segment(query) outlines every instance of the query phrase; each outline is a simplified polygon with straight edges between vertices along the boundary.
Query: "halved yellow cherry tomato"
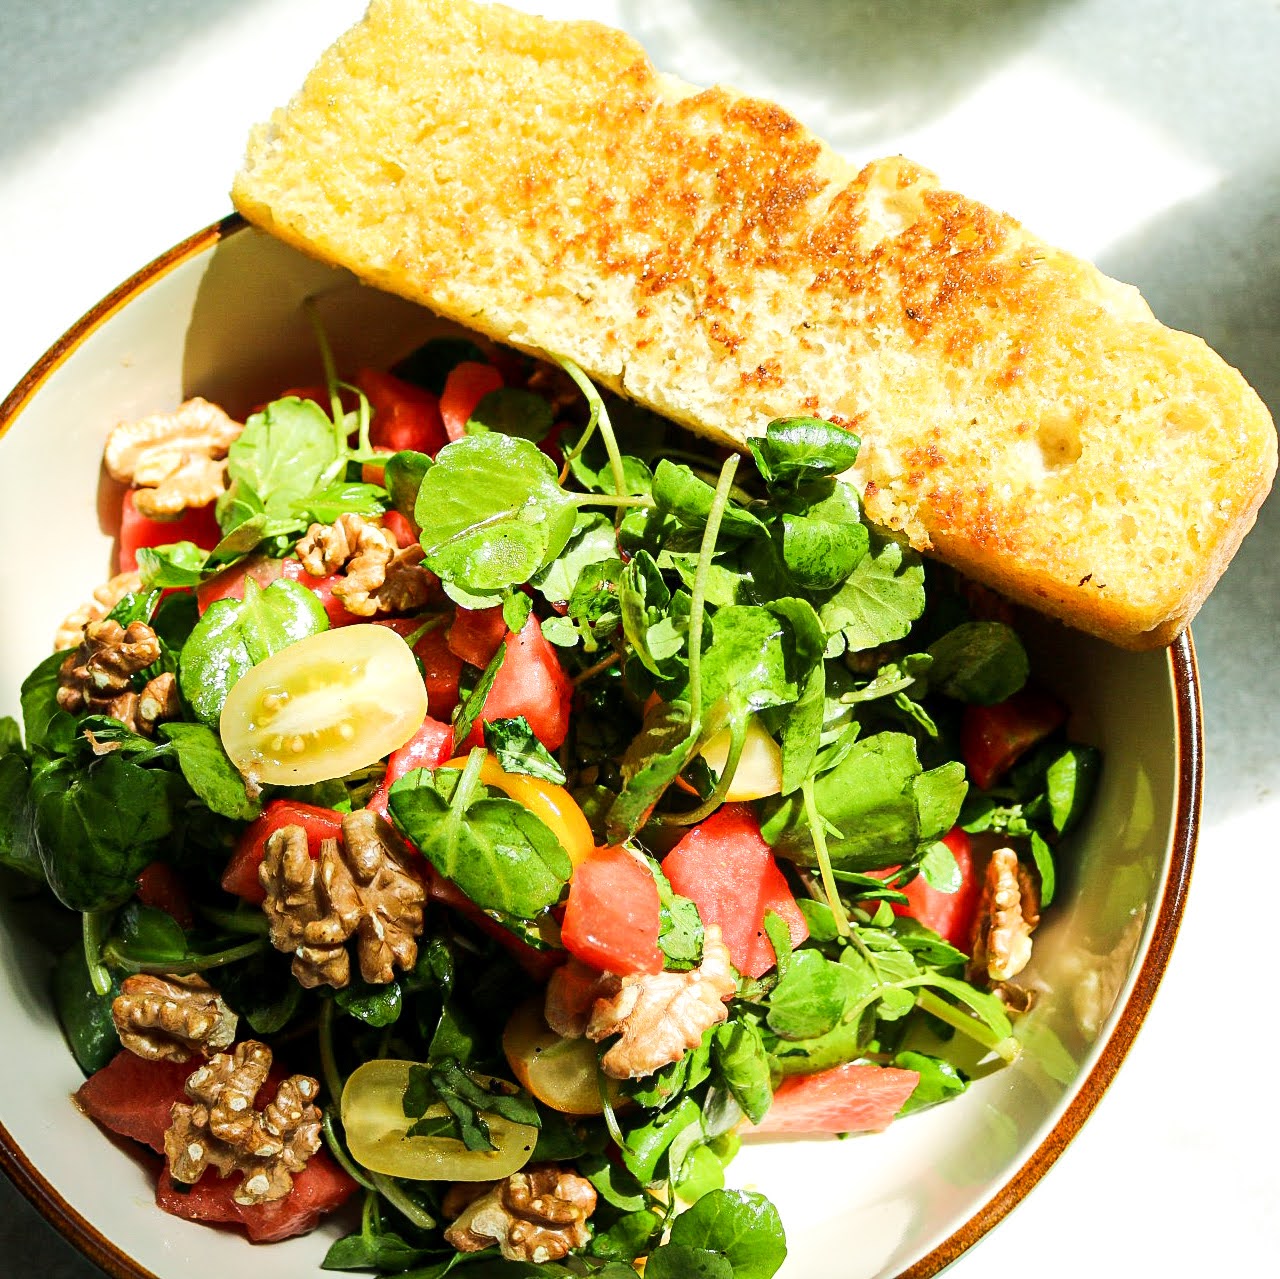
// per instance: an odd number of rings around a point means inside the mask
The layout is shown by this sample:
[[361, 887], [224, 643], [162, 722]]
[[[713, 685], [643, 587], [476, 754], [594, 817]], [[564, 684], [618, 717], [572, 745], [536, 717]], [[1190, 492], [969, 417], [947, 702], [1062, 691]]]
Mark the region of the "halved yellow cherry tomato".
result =
[[[588, 822], [580, 807], [566, 789], [548, 781], [522, 774], [506, 773], [492, 754], [486, 754], [480, 773], [480, 781], [499, 790], [534, 814], [552, 831], [575, 866], [588, 857], [596, 845]], [[465, 756], [448, 761], [442, 767], [462, 770], [468, 762]]]
[[420, 728], [427, 713], [427, 693], [410, 648], [392, 630], [374, 625], [351, 625], [299, 640], [252, 668], [232, 687], [222, 710], [219, 727], [226, 752], [241, 773], [262, 784], [300, 785], [340, 777], [376, 762], [405, 743]]
[[[752, 716], [748, 719], [743, 749], [726, 797], [729, 802], [753, 800], [780, 793], [782, 784], [782, 760], [780, 747], [756, 717]], [[726, 727], [705, 743], [700, 752], [711, 770], [719, 776], [725, 768], [730, 750], [731, 730]]]
[[[348, 1079], [340, 1101], [341, 1117], [350, 1153], [357, 1163], [374, 1172], [410, 1180], [471, 1181], [499, 1180], [519, 1170], [529, 1161], [538, 1137], [538, 1129], [483, 1111], [495, 1149], [491, 1151], [469, 1151], [461, 1140], [444, 1136], [405, 1136], [416, 1120], [403, 1115], [403, 1100], [414, 1062], [391, 1059], [373, 1059], [360, 1066]], [[428, 1108], [425, 1118], [444, 1117], [448, 1112], [442, 1103]]]
[[[543, 1015], [541, 998], [534, 998], [521, 1005], [511, 1017], [504, 1030], [502, 1044], [508, 1062], [517, 1079], [537, 1100], [560, 1112], [573, 1115], [597, 1115], [603, 1111], [598, 1084], [598, 1048], [587, 1038], [565, 1039], [547, 1025]], [[608, 1079], [607, 1086], [611, 1102], [616, 1106], [623, 1100], [617, 1080]]]

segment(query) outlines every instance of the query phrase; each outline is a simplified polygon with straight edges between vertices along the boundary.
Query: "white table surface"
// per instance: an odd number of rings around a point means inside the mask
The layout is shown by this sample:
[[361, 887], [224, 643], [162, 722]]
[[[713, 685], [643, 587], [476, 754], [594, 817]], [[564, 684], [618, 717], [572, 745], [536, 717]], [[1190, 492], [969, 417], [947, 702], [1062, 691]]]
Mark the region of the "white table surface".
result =
[[[1280, 411], [1280, 5], [1274, 0], [601, 0], [525, 0], [524, 7], [615, 22], [638, 34], [663, 68], [704, 83], [717, 79], [777, 97], [854, 159], [901, 150], [938, 171], [947, 183], [1015, 213], [1032, 228], [1140, 287], [1163, 321], [1204, 335]], [[1204, 687], [1208, 756], [1204, 827], [1181, 937], [1160, 995], [1120, 1075], [1083, 1131], [1024, 1204], [949, 1273], [962, 1277], [1265, 1273], [1280, 1253], [1280, 1122], [1272, 1077], [1276, 1034], [1274, 900], [1280, 851], [1280, 621], [1280, 501], [1273, 500], [1194, 627]], [[142, 263], [231, 208], [226, 194], [248, 128], [291, 92], [321, 49], [362, 12], [360, 0], [0, 0], [0, 389], [10, 387], [72, 321]], [[71, 1252], [0, 1177], [0, 1274], [86, 1279], [99, 1272]]]

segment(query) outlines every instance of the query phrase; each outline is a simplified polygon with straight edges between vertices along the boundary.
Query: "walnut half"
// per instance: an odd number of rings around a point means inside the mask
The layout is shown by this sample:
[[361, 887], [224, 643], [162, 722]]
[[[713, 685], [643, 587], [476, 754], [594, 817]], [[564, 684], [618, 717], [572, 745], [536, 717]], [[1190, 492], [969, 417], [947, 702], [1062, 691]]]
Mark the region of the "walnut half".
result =
[[1009, 847], [994, 850], [988, 863], [974, 929], [969, 974], [971, 979], [1000, 983], [1009, 981], [1026, 967], [1032, 952], [1031, 934], [1039, 921], [1039, 894], [1030, 873], [1020, 862], [1015, 851]]
[[293, 974], [307, 989], [326, 983], [337, 989], [350, 984], [350, 961], [345, 943], [356, 937], [361, 976], [369, 983], [384, 984], [392, 980], [396, 968], [406, 971], [414, 966], [424, 916], [425, 888], [406, 850], [388, 824], [370, 810], [359, 810], [342, 818], [342, 840], [323, 840], [317, 860], [310, 858], [306, 833], [296, 824], [279, 829], [268, 839], [259, 877], [266, 894], [264, 909], [270, 922], [272, 945], [293, 956]]
[[281, 1199], [291, 1191], [294, 1177], [320, 1147], [320, 1111], [314, 1103], [320, 1088], [315, 1079], [297, 1074], [282, 1081], [273, 1100], [260, 1112], [255, 1107], [255, 1099], [268, 1078], [272, 1063], [272, 1051], [264, 1044], [250, 1040], [237, 1045], [233, 1053], [219, 1053], [189, 1076], [184, 1089], [193, 1104], [176, 1103], [171, 1110], [171, 1124], [165, 1135], [165, 1153], [173, 1180], [193, 1185], [212, 1166], [224, 1177], [240, 1172], [242, 1180], [234, 1196], [237, 1203], [248, 1205]]
[[504, 1259], [539, 1264], [560, 1260], [570, 1252], [584, 1247], [591, 1238], [586, 1223], [596, 1206], [596, 1192], [588, 1181], [569, 1169], [563, 1169], [554, 1164], [536, 1164], [512, 1174], [492, 1187], [474, 1187], [482, 1192], [465, 1202], [474, 1185], [468, 1182], [452, 1188], [445, 1202], [446, 1216], [451, 1208], [460, 1214], [445, 1232], [445, 1239], [460, 1252], [479, 1251], [497, 1244]]
[[728, 950], [716, 925], [706, 926], [702, 964], [692, 971], [618, 976], [596, 973], [572, 962], [556, 970], [548, 984], [544, 1014], [549, 1026], [565, 1038], [587, 1037], [597, 1042], [616, 1036], [620, 1037], [601, 1058], [603, 1072], [616, 1079], [646, 1076], [675, 1061], [700, 1043], [705, 1030], [727, 1019], [726, 1002], [737, 990]]
[[130, 730], [150, 736], [158, 723], [181, 717], [181, 704], [175, 675], [166, 671], [150, 679], [139, 692], [134, 691], [134, 678], [158, 661], [161, 655], [160, 641], [152, 628], [138, 621], [125, 628], [114, 620], [104, 619], [87, 623], [81, 643], [66, 656], [59, 669], [56, 701], [60, 708], [73, 714], [94, 713], [110, 716], [124, 723]]
[[199, 976], [158, 976], [135, 974], [125, 979], [112, 1006], [113, 1020], [123, 1046], [134, 1054], [147, 1060], [188, 1061], [196, 1052], [206, 1056], [230, 1046], [234, 1040], [238, 1019], [214, 989]]
[[354, 513], [345, 513], [332, 525], [313, 523], [295, 549], [306, 571], [314, 576], [343, 573], [333, 592], [350, 613], [365, 617], [411, 610], [429, 602], [434, 584], [433, 576], [421, 566], [422, 548], [416, 545], [400, 550], [392, 533]]

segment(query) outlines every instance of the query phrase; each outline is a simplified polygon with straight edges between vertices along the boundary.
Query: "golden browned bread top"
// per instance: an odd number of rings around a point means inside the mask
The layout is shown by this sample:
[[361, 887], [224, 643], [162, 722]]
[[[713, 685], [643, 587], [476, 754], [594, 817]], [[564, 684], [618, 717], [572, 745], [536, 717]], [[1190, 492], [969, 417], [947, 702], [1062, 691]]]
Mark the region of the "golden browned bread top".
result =
[[1160, 326], [1136, 291], [1031, 236], [1013, 219], [939, 186], [933, 175], [898, 157], [852, 169], [778, 106], [718, 88], [700, 91], [658, 73], [631, 38], [593, 23], [556, 23], [463, 0], [374, 0], [365, 19], [327, 52], [291, 105], [255, 132], [232, 195], [246, 216], [298, 247], [507, 343], [571, 357], [598, 380], [705, 434], [738, 444], [776, 417], [808, 413], [844, 423], [864, 440], [855, 474], [871, 518], [1007, 594], [1128, 647], [1166, 644], [1195, 612], [1250, 526], [1275, 472], [1276, 436], [1268, 412], [1243, 379], [1198, 339]]

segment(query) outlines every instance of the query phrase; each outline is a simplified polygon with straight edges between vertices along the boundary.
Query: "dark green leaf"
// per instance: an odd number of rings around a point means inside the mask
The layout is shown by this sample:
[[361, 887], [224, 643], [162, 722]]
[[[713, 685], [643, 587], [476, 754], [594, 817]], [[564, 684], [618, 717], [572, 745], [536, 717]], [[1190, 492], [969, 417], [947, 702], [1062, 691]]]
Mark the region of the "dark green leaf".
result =
[[55, 742], [67, 749], [76, 732], [74, 717], [58, 707], [56, 697], [59, 686], [59, 670], [69, 655], [65, 652], [55, 652], [41, 661], [22, 683], [20, 695], [24, 731], [28, 749], [34, 750], [40, 748], [52, 749]]
[[104, 957], [113, 963], [132, 969], [138, 966], [154, 966], [181, 963], [190, 953], [185, 931], [167, 912], [131, 901], [118, 914], [113, 931], [104, 948]]
[[858, 437], [830, 422], [809, 417], [773, 420], [767, 427], [765, 437], [750, 440], [749, 445], [759, 473], [771, 489], [791, 488], [843, 473], [856, 462], [860, 443]]
[[1050, 814], [1055, 831], [1064, 835], [1075, 826], [1091, 801], [1100, 770], [1101, 753], [1093, 747], [1072, 744], [1048, 766], [1045, 777]]
[[650, 1255], [645, 1268], [646, 1279], [734, 1279], [736, 1272], [733, 1266], [725, 1256], [715, 1251], [673, 1243], [668, 1243], [657, 1248]]
[[1048, 844], [1038, 832], [1032, 831], [1030, 835], [1030, 844], [1032, 856], [1040, 878], [1040, 905], [1042, 909], [1050, 905], [1056, 895], [1056, 875], [1053, 854]]
[[101, 996], [93, 988], [86, 963], [83, 945], [77, 944], [63, 954], [55, 967], [53, 981], [54, 1002], [62, 1028], [78, 1065], [86, 1076], [105, 1066], [121, 1048], [112, 1014], [112, 1001], [120, 993], [118, 984], [113, 981], [111, 991]]
[[503, 387], [485, 394], [472, 412], [466, 426], [467, 434], [475, 434], [490, 431], [518, 437], [537, 443], [546, 438], [554, 423], [554, 415], [550, 405], [544, 397], [524, 389]]
[[781, 1038], [793, 1040], [816, 1038], [829, 1032], [843, 1021], [847, 1007], [867, 992], [855, 972], [847, 966], [827, 960], [820, 951], [804, 949], [796, 953], [787, 974], [781, 978], [769, 998], [768, 1026]]
[[354, 514], [369, 518], [379, 517], [387, 508], [388, 493], [382, 486], [360, 482], [335, 482], [315, 491], [293, 503], [292, 512], [307, 523], [316, 522], [333, 525], [344, 514]]
[[578, 513], [572, 534], [559, 555], [532, 577], [532, 582], [548, 601], [554, 603], [565, 603], [571, 598], [584, 570], [588, 565], [618, 561], [617, 537], [611, 521], [599, 512], [582, 511]]
[[179, 767], [195, 795], [213, 812], [237, 821], [251, 821], [261, 813], [261, 801], [249, 797], [243, 777], [228, 758], [217, 733], [203, 724], [181, 723], [167, 723], [160, 726], [160, 736], [173, 744], [177, 752]]
[[592, 1256], [624, 1262], [631, 1262], [648, 1251], [651, 1243], [661, 1232], [662, 1220], [654, 1213], [643, 1209], [622, 1215], [608, 1229], [596, 1232], [589, 1247], [589, 1251]]
[[[695, 475], [688, 466], [673, 463], [664, 458], [660, 460], [653, 474], [653, 496], [659, 512], [670, 515], [692, 530], [701, 531], [705, 526], [714, 500], [715, 488]], [[755, 515], [732, 500], [725, 508], [720, 527], [721, 537], [738, 538], [766, 534], [767, 528]]]
[[94, 911], [120, 904], [132, 894], [138, 873], [155, 858], [161, 843], [172, 831], [170, 778], [161, 771], [147, 770], [112, 752], [83, 770], [63, 759], [35, 771], [30, 792], [37, 848], [49, 885], [66, 907], [79, 911]]
[[486, 701], [506, 657], [507, 647], [505, 643], [499, 643], [481, 676], [458, 710], [453, 726], [454, 753], [461, 751], [484, 707]]
[[772, 1100], [771, 1073], [761, 1033], [755, 1025], [737, 1017], [715, 1028], [712, 1044], [713, 1059], [719, 1078], [752, 1123], [759, 1123], [770, 1107]]
[[302, 638], [327, 630], [328, 617], [317, 595], [298, 583], [280, 578], [261, 591], [253, 577], [246, 577], [244, 600], [224, 599], [212, 603], [192, 632], [181, 652], [179, 680], [183, 695], [202, 722], [215, 726], [230, 688], [256, 664]]
[[894, 540], [872, 537], [870, 550], [834, 595], [820, 606], [819, 614], [828, 636], [838, 637], [841, 645], [851, 651], [859, 651], [904, 638], [924, 608], [924, 570], [919, 556]]
[[941, 841], [937, 841], [927, 850], [920, 863], [920, 870], [926, 882], [936, 891], [949, 894], [957, 892], [962, 885], [962, 876], [954, 854], [948, 846]]
[[389, 804], [395, 822], [444, 877], [453, 881], [479, 907], [530, 920], [558, 900], [573, 868], [567, 855], [548, 827], [522, 805], [504, 797], [498, 798], [477, 784], [465, 795], [457, 794], [462, 773], [454, 769], [414, 770], [391, 787]]
[[928, 680], [933, 689], [964, 702], [990, 706], [1006, 699], [1021, 689], [1029, 675], [1029, 659], [1016, 633], [1005, 624], [993, 621], [973, 621], [955, 627], [930, 646], [928, 651], [933, 660]]
[[432, 1255], [430, 1250], [412, 1246], [393, 1232], [380, 1232], [368, 1236], [353, 1234], [335, 1241], [329, 1249], [321, 1265], [321, 1269], [331, 1271], [374, 1270], [386, 1273], [398, 1272], [423, 1263]]
[[403, 450], [391, 456], [384, 468], [384, 483], [394, 508], [408, 520], [414, 520], [416, 502], [423, 478], [433, 464], [431, 456], [411, 450]]
[[578, 1160], [578, 1170], [592, 1185], [605, 1202], [624, 1212], [637, 1212], [645, 1208], [648, 1202], [641, 1183], [629, 1171], [603, 1155], [589, 1153]]
[[563, 786], [566, 782], [566, 776], [559, 764], [538, 739], [524, 716], [487, 721], [483, 727], [485, 745], [494, 754], [504, 771], [536, 777]]
[[654, 805], [679, 774], [697, 741], [697, 727], [690, 722], [690, 707], [683, 702], [658, 703], [647, 714], [640, 734], [626, 750], [621, 765], [625, 786], [612, 805], [607, 820], [610, 842], [620, 843], [631, 837], [643, 822]]
[[206, 575], [204, 570], [210, 554], [188, 540], [163, 546], [138, 548], [137, 563], [143, 586], [149, 588], [181, 588], [199, 584]]
[[350, 985], [336, 992], [335, 1002], [342, 1011], [370, 1026], [381, 1028], [393, 1025], [399, 1019], [403, 1004], [403, 994], [400, 984], [395, 981], [383, 984], [372, 984], [356, 978]]
[[697, 1125], [701, 1133], [701, 1110], [697, 1100], [685, 1094], [677, 1104], [627, 1131], [625, 1144], [621, 1149], [622, 1158], [626, 1167], [639, 1182], [647, 1185], [653, 1181], [658, 1163], [679, 1134], [692, 1125]]
[[523, 629], [532, 611], [532, 601], [528, 595], [520, 591], [515, 591], [508, 595], [503, 602], [502, 607], [503, 620], [508, 630], [516, 635]]
[[28, 766], [21, 754], [15, 750], [0, 755], [0, 865], [36, 880], [43, 880], [44, 874], [37, 847], [31, 836], [28, 806], [30, 775]]
[[897, 1068], [917, 1071], [921, 1079], [898, 1113], [903, 1115], [950, 1099], [965, 1091], [967, 1083], [956, 1067], [949, 1062], [933, 1056], [913, 1051], [905, 1051], [897, 1054], [892, 1064]]
[[[233, 492], [238, 487], [250, 489], [260, 502], [271, 527], [278, 522], [296, 524], [295, 506], [319, 488], [341, 457], [336, 429], [322, 409], [313, 401], [290, 397], [270, 403], [259, 413], [251, 415], [228, 453], [228, 479]], [[218, 512], [224, 532], [231, 527]]]
[[106, 616], [106, 620], [114, 621], [126, 629], [135, 622], [148, 623], [161, 594], [159, 587], [152, 587], [142, 591], [128, 593], [119, 600]]
[[433, 572], [473, 593], [484, 594], [523, 584], [561, 552], [572, 533], [576, 514], [575, 501], [560, 487], [554, 464], [532, 442], [494, 432], [467, 437], [443, 448], [423, 479], [415, 508], [415, 519], [424, 532], [425, 565]]
[[785, 1260], [787, 1250], [784, 1230], [776, 1209], [762, 1194], [738, 1190], [712, 1191], [674, 1220], [669, 1242], [688, 1248], [703, 1249], [722, 1254], [731, 1263], [734, 1279], [771, 1279]]

